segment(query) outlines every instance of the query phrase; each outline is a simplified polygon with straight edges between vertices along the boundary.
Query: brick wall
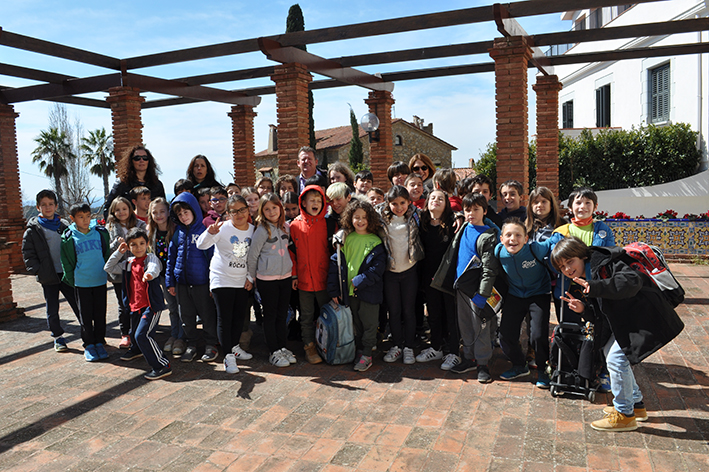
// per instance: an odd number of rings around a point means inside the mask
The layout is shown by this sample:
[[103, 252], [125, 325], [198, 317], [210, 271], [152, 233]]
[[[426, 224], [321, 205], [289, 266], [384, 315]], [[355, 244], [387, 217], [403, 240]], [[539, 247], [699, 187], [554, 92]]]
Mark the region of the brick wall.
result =
[[112, 131], [114, 146], [114, 155], [117, 161], [121, 158], [124, 152], [131, 147], [143, 143], [142, 137], [141, 104], [145, 101], [144, 97], [140, 96], [140, 89], [129, 87], [115, 87], [109, 89], [109, 97], [105, 100], [110, 104], [112, 115]]
[[391, 164], [393, 157], [393, 140], [391, 118], [391, 107], [395, 102], [391, 93], [387, 91], [371, 91], [365, 101], [369, 108], [369, 112], [376, 114], [380, 122], [379, 133], [379, 142], [370, 143], [370, 169], [374, 176], [374, 185], [383, 188], [387, 188], [389, 184], [386, 174], [387, 169]]
[[10, 261], [11, 253], [19, 252], [14, 244], [8, 245], [3, 238], [0, 242], [0, 322], [6, 322], [24, 316], [24, 309], [16, 307], [17, 305], [13, 300], [12, 285], [10, 277]]
[[256, 171], [254, 165], [254, 118], [256, 114], [253, 109], [253, 106], [243, 105], [240, 105], [231, 107], [231, 112], [227, 114], [232, 120], [233, 163], [235, 183], [241, 186], [249, 186], [253, 184]]
[[558, 113], [559, 91], [563, 88], [556, 75], [548, 76], [537, 76], [537, 83], [532, 87], [537, 95], [537, 175], [536, 179], [537, 185], [548, 187], [558, 198], [559, 186], [558, 145], [559, 120]]
[[9, 253], [7, 262], [13, 272], [24, 272], [25, 268], [20, 249], [22, 237], [25, 227], [25, 221], [23, 215], [19, 175], [19, 168], [17, 152], [16, 125], [16, 118], [20, 115], [14, 111], [13, 106], [0, 104], [0, 237], [5, 238], [8, 243], [13, 244], [13, 248]]
[[286, 174], [299, 175], [299, 170], [296, 163], [299, 148], [309, 144], [309, 120], [308, 101], [309, 83], [313, 80], [306, 66], [296, 63], [277, 65], [271, 78], [275, 82], [277, 106], [278, 162], [278, 166], [281, 175]]

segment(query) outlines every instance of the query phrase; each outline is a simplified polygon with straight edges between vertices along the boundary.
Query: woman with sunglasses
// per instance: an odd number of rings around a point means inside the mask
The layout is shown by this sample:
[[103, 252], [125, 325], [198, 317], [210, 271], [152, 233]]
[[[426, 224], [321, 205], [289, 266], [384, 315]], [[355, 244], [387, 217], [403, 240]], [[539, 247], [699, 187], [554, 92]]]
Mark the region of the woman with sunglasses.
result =
[[151, 191], [151, 200], [160, 197], [165, 198], [165, 191], [162, 183], [158, 177], [160, 170], [151, 153], [143, 145], [136, 145], [125, 151], [123, 155], [116, 165], [116, 174], [118, 179], [107, 197], [104, 204], [104, 218], [108, 218], [108, 210], [113, 200], [120, 196], [127, 198], [130, 201], [129, 193], [134, 187], [145, 186]]
[[426, 155], [422, 153], [417, 153], [412, 156], [408, 162], [411, 173], [420, 174], [422, 177], [424, 185], [424, 193], [423, 198], [427, 197], [429, 192], [433, 190], [433, 185], [432, 178], [435, 172], [435, 166], [430, 158]]

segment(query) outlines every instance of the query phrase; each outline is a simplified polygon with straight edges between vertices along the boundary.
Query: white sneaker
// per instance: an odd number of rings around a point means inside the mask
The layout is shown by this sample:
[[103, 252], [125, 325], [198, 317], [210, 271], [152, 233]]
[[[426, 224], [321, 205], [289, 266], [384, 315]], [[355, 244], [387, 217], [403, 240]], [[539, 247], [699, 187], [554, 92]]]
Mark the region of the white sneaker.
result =
[[445, 371], [449, 371], [455, 366], [461, 363], [461, 358], [454, 354], [448, 354], [443, 358], [443, 362], [440, 368]]
[[291, 351], [285, 348], [280, 349], [282, 350], [283, 356], [287, 359], [290, 364], [294, 364], [297, 363], [296, 357], [294, 355]]
[[241, 345], [235, 345], [232, 350], [232, 354], [237, 358], [235, 359], [245, 360], [249, 360], [253, 358], [253, 355], [243, 350], [240, 346]]
[[402, 350], [397, 346], [393, 346], [385, 355], [383, 359], [384, 361], [389, 363], [394, 362], [401, 358], [402, 356]]
[[438, 360], [443, 358], [443, 353], [441, 349], [441, 351], [435, 350], [432, 346], [422, 351], [416, 358], [415, 357], [416, 362], [428, 362], [434, 360]]
[[271, 354], [269, 358], [269, 362], [273, 365], [277, 367], [286, 367], [290, 366], [290, 363], [281, 350], [277, 350]]
[[409, 348], [404, 348], [403, 353], [403, 363], [409, 365], [413, 364], [416, 362], [413, 349]]
[[230, 374], [234, 374], [240, 372], [237, 365], [236, 358], [234, 354], [227, 354], [224, 358], [224, 364], [226, 373]]

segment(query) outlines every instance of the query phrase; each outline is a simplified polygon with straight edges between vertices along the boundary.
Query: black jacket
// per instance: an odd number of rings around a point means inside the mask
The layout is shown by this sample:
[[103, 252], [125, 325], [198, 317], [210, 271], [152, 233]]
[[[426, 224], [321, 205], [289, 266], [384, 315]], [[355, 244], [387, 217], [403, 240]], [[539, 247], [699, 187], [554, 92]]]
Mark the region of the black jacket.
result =
[[[33, 217], [28, 222], [27, 228], [23, 236], [22, 247], [23, 258], [27, 271], [31, 274], [36, 276], [37, 281], [41, 284], [52, 285], [57, 284], [61, 281], [55, 268], [48, 244], [44, 234], [44, 230], [39, 223], [38, 217]], [[64, 233], [68, 227], [66, 222], [62, 221], [58, 230], [59, 235]]]
[[[613, 334], [631, 364], [637, 364], [674, 339], [684, 329], [684, 324], [659, 289], [648, 276], [633, 269], [628, 265], [632, 260], [621, 247], [591, 247], [592, 255], [590, 261], [592, 280], [589, 281], [589, 298], [591, 303], [586, 306], [587, 311], [592, 310], [594, 316], [603, 315], [608, 322]], [[597, 339], [597, 345], [603, 346], [608, 339]]]
[[[381, 304], [383, 300], [383, 277], [386, 267], [386, 252], [384, 243], [380, 243], [369, 252], [361, 264], [357, 275], [352, 279], [356, 297], [370, 304]], [[336, 235], [340, 249], [340, 264], [341, 270], [338, 275], [337, 252], [331, 256], [330, 266], [328, 275], [327, 288], [330, 298], [339, 297], [343, 305], [349, 306], [349, 289], [347, 281], [347, 264], [344, 253], [341, 249], [340, 244], [344, 244], [346, 234], [342, 231]], [[345, 289], [343, 294], [340, 290], [341, 285]]]
[[130, 201], [129, 193], [134, 187], [143, 186], [147, 187], [151, 193], [151, 200], [160, 197], [166, 198], [165, 191], [162, 183], [159, 179], [155, 184], [150, 185], [146, 182], [139, 182], [137, 181], [125, 183], [118, 179], [114, 184], [109, 194], [106, 198], [104, 205], [104, 218], [107, 219], [110, 206], [113, 200], [118, 197], [122, 196]]

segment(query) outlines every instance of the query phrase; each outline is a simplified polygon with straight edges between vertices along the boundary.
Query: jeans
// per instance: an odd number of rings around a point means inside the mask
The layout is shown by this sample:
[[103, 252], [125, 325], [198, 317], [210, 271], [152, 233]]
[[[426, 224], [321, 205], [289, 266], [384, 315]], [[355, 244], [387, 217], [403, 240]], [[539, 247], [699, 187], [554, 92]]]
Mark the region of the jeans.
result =
[[257, 279], [258, 290], [261, 296], [263, 311], [263, 325], [264, 335], [268, 348], [270, 354], [282, 348], [286, 347], [287, 337], [287, 327], [286, 322], [292, 287], [292, 279], [290, 277], [279, 280], [268, 281]]
[[[74, 289], [70, 286], [63, 282], [58, 283], [60, 284], [42, 285], [43, 292], [46, 303], [47, 326], [51, 333], [52, 337], [56, 338], [64, 335], [64, 330], [61, 325], [59, 314], [60, 303], [59, 302], [59, 293], [61, 292], [69, 304], [80, 324], [81, 320], [77, 303]], [[63, 274], [58, 274], [60, 281]]]
[[447, 352], [452, 354], [459, 355], [460, 337], [455, 309], [455, 299], [453, 296], [435, 289], [429, 286], [426, 287], [426, 296], [428, 312], [428, 319], [431, 331], [431, 347], [438, 350], [444, 349], [444, 337], [447, 342]]
[[217, 313], [217, 333], [220, 343], [225, 355], [231, 353], [234, 346], [238, 345], [245, 317], [249, 308], [248, 302], [249, 292], [243, 288], [214, 288], [212, 291]]
[[331, 299], [326, 291], [320, 291], [314, 292], [310, 291], [298, 290], [299, 302], [300, 307], [299, 316], [303, 343], [306, 345], [315, 341], [315, 321], [318, 315], [317, 310], [325, 305]]
[[170, 328], [171, 326], [170, 336], [176, 339], [184, 339], [184, 332], [179, 312], [179, 307], [176, 296], [171, 295], [167, 289], [165, 281], [165, 276], [161, 275], [159, 278], [159, 282], [163, 292], [164, 297], [167, 303], [169, 312]]
[[131, 313], [131, 318], [135, 325], [131, 331], [131, 339], [138, 347], [149, 365], [155, 370], [159, 370], [170, 365], [169, 361], [165, 357], [162, 350], [157, 343], [152, 337], [157, 327], [160, 317], [160, 312], [154, 313], [150, 307], [145, 308]]
[[206, 345], [211, 346], [216, 346], [217, 342], [217, 318], [215, 306], [213, 301], [207, 284], [199, 285], [194, 285], [178, 284], [176, 288], [177, 299], [180, 307], [180, 313], [188, 346], [196, 346], [198, 338], [196, 319], [198, 312], [203, 322], [203, 335]]
[[500, 328], [500, 341], [503, 351], [514, 366], [524, 366], [526, 362], [524, 354], [520, 345], [520, 329], [527, 312], [531, 314], [530, 335], [530, 342], [535, 351], [535, 359], [540, 369], [544, 367], [549, 359], [549, 322], [551, 301], [549, 295], [545, 294], [524, 298], [520, 298], [508, 294], [505, 303]]
[[389, 312], [389, 320], [392, 337], [393, 345], [400, 347], [415, 348], [416, 322], [415, 305], [418, 286], [418, 277], [416, 265], [406, 271], [399, 273], [388, 271], [384, 272], [384, 293]]
[[633, 415], [634, 411], [634, 404], [643, 401], [643, 396], [637, 384], [629, 361], [618, 344], [614, 336], [611, 337], [604, 347], [603, 352], [606, 359], [606, 364], [610, 375], [611, 389], [614, 396], [613, 403], [616, 410], [626, 415]]
[[458, 322], [460, 333], [463, 343], [463, 358], [470, 360], [475, 359], [479, 365], [487, 365], [492, 356], [493, 348], [491, 336], [494, 334], [495, 324], [493, 320], [483, 324], [482, 320], [476, 313], [479, 309], [474, 306], [471, 299], [456, 289], [456, 306]]
[[75, 294], [79, 309], [81, 325], [81, 335], [84, 347], [98, 343], [105, 344], [106, 322], [107, 290], [105, 285], [94, 287], [75, 287]]

